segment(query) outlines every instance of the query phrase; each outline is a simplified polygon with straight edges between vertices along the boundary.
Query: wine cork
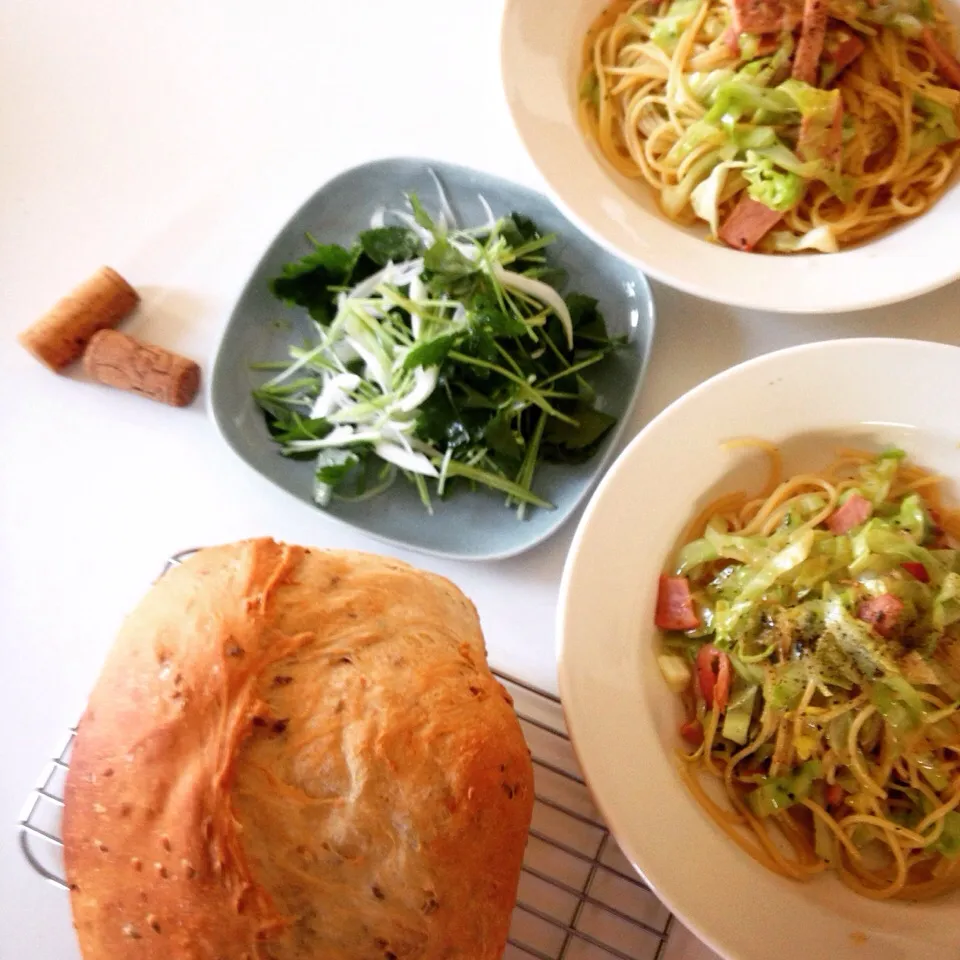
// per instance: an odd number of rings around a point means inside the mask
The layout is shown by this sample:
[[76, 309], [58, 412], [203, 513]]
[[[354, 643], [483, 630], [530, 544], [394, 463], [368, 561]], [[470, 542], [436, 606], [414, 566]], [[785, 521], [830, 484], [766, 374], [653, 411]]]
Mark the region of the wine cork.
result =
[[139, 301], [139, 294], [111, 267], [104, 266], [61, 300], [49, 311], [18, 336], [19, 342], [39, 360], [57, 372], [79, 359], [90, 340], [100, 330], [116, 327], [133, 309]]
[[113, 330], [101, 330], [93, 336], [84, 355], [84, 369], [97, 382], [123, 390], [130, 391], [173, 406], [185, 406], [192, 402], [198, 390], [200, 381], [200, 368], [195, 362], [159, 347], [147, 344], [121, 332]]

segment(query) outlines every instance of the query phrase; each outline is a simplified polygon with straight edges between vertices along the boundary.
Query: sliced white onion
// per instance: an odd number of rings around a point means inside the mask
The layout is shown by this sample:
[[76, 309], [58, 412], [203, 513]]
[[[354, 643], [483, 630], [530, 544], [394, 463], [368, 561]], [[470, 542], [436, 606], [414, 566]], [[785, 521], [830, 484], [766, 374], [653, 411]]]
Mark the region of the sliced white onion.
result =
[[483, 208], [487, 217], [487, 224], [482, 228], [485, 232], [492, 231], [496, 225], [496, 219], [490, 206], [483, 194], [481, 192], [478, 196], [479, 201]]
[[505, 269], [495, 262], [491, 267], [491, 271], [495, 278], [505, 287], [517, 290], [535, 298], [548, 305], [556, 313], [562, 324], [566, 337], [569, 350], [573, 348], [573, 334], [572, 319], [565, 303], [558, 293], [546, 283]]
[[428, 168], [428, 172], [433, 180], [437, 190], [440, 202], [441, 214], [445, 221], [448, 229], [453, 229], [456, 225], [456, 218], [447, 197], [446, 193], [438, 176], [432, 168]]
[[475, 243], [467, 243], [463, 241], [450, 240], [450, 245], [466, 258], [472, 262], [476, 262], [481, 256], [481, 250]]
[[437, 470], [426, 456], [420, 453], [407, 450], [396, 444], [385, 441], [380, 441], [374, 445], [374, 452], [384, 460], [394, 464], [404, 470], [434, 478], [438, 476]]
[[438, 380], [438, 367], [432, 367], [428, 368], [418, 367], [414, 371], [414, 384], [412, 388], [394, 407], [397, 412], [408, 413], [416, 409], [428, 399], [436, 388]]
[[384, 365], [374, 352], [354, 337], [350, 337], [349, 341], [358, 355], [364, 362], [368, 375], [374, 379], [380, 387], [383, 393], [391, 393], [390, 376]]
[[427, 245], [432, 245], [435, 239], [432, 233], [418, 223], [413, 215], [405, 211], [395, 211], [394, 215], [399, 219], [410, 229]]
[[[410, 299], [414, 304], [418, 304], [425, 300], [427, 292], [422, 280], [419, 272], [411, 281], [408, 293]], [[411, 326], [414, 339], [419, 338], [422, 326], [422, 321], [421, 316], [416, 311], [411, 314]]]
[[[392, 283], [398, 286], [408, 286], [414, 276], [418, 276], [422, 272], [423, 266], [422, 257], [412, 260], [396, 263], [389, 263], [379, 271], [362, 281], [346, 293], [344, 300], [369, 298], [379, 285], [383, 283]], [[339, 306], [343, 307], [343, 301], [339, 301]]]
[[284, 449], [300, 451], [321, 450], [330, 447], [340, 446], [356, 440], [357, 434], [353, 427], [344, 425], [336, 427], [323, 438], [315, 440], [297, 440], [289, 442]]
[[361, 382], [360, 378], [354, 374], [348, 373], [342, 373], [329, 378], [317, 398], [311, 412], [311, 417], [315, 419], [325, 418], [335, 411], [341, 408], [351, 399], [349, 394], [359, 386]]
[[438, 496], [443, 496], [446, 482], [449, 465], [452, 458], [453, 448], [449, 446], [443, 456], [439, 473], [439, 480], [437, 488]]

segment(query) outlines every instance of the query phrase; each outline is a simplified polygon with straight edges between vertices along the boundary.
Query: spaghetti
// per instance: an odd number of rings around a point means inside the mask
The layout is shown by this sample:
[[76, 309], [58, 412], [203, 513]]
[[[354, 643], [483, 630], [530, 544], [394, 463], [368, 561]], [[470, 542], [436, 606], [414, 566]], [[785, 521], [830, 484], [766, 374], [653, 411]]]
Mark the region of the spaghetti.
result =
[[660, 582], [656, 621], [662, 632], [661, 671], [683, 702], [686, 717], [680, 732], [694, 749], [681, 754], [681, 773], [691, 792], [722, 830], [761, 864], [784, 876], [803, 881], [831, 869], [852, 889], [870, 899], [926, 899], [960, 887], [960, 549], [960, 511], [946, 508], [938, 491], [941, 479], [909, 463], [901, 450], [875, 454], [845, 449], [826, 470], [782, 478], [780, 456], [775, 447], [755, 441], [770, 457], [770, 480], [762, 496], [725, 495], [699, 514]]
[[[870, 239], [897, 224], [926, 212], [944, 191], [960, 161], [960, 65], [953, 56], [954, 32], [933, 0], [831, 0], [826, 4], [780, 0], [622, 0], [606, 9], [587, 35], [579, 90], [580, 122], [616, 171], [650, 185], [668, 217], [685, 225], [707, 221], [713, 237], [740, 249], [776, 253], [829, 252]], [[779, 33], [744, 33], [742, 23], [762, 27], [778, 22]], [[805, 42], [821, 27], [820, 46]], [[824, 23], [813, 22], [819, 8]]]

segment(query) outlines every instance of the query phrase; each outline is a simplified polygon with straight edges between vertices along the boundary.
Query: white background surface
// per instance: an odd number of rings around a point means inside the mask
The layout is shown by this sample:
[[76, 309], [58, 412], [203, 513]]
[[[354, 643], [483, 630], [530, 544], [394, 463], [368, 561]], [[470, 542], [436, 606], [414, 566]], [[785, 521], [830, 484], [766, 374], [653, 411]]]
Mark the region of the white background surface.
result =
[[[237, 0], [126, 3], [121, 0], [0, 0], [0, 523], [0, 699], [5, 715], [0, 757], [0, 959], [71, 960], [77, 956], [65, 898], [29, 873], [15, 848], [14, 823], [42, 762], [77, 715], [121, 618], [140, 596], [168, 554], [189, 546], [263, 534], [319, 545], [384, 550], [278, 493], [234, 458], [217, 437], [202, 400], [180, 411], [48, 372], [16, 345], [14, 334], [102, 263], [110, 263], [142, 291], [144, 303], [126, 329], [196, 358], [208, 373], [218, 337], [242, 281], [275, 231], [308, 193], [340, 170], [364, 159], [403, 153], [465, 162], [535, 186], [539, 182], [511, 127], [500, 90], [498, 52], [499, 0], [277, 0], [269, 5]], [[652, 366], [631, 434], [670, 401], [709, 375], [748, 357], [793, 343], [838, 336], [909, 336], [960, 344], [957, 286], [895, 308], [837, 318], [786, 318], [736, 312], [656, 286], [659, 326]], [[540, 548], [508, 562], [474, 565], [404, 556], [454, 579], [477, 602], [494, 665], [554, 688], [553, 617], [560, 571], [572, 530], [568, 527]], [[702, 957], [707, 954], [678, 942], [672, 956]]]

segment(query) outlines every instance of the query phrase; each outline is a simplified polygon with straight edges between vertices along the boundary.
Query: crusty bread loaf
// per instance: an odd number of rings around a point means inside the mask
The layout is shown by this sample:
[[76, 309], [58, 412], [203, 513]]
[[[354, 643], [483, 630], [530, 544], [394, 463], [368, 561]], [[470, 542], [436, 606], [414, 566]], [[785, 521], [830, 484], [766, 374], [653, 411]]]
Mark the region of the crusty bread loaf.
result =
[[63, 839], [75, 921], [84, 960], [496, 960], [504, 949], [533, 802], [532, 764], [510, 701], [488, 668], [474, 607], [451, 583], [396, 561], [359, 553], [314, 551], [258, 540], [202, 551], [161, 578], [123, 627], [81, 720], [66, 788]]

